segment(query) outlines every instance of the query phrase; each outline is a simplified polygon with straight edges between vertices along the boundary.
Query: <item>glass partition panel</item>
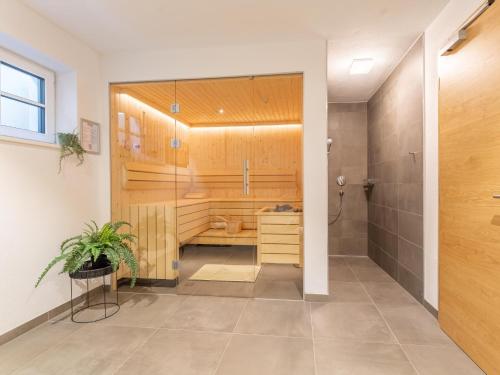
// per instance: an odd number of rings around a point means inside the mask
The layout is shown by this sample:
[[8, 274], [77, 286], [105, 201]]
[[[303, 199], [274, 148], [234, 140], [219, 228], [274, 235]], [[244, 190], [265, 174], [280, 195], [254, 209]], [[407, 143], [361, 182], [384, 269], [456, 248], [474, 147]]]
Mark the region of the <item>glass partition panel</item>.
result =
[[[138, 262], [138, 286], [147, 287], [175, 288], [178, 275], [177, 266], [178, 252], [176, 229], [176, 152], [171, 146], [171, 142], [176, 136], [175, 119], [169, 115], [170, 103], [174, 101], [175, 82], [159, 82], [152, 83], [116, 84], [111, 86], [111, 152], [112, 220], [125, 220], [131, 224], [131, 231], [137, 238], [132, 247]], [[130, 270], [124, 266], [119, 269], [118, 279], [128, 279], [131, 275]]]
[[[177, 199], [179, 208], [180, 272], [179, 293], [248, 297], [252, 296], [256, 278], [256, 220], [251, 178], [253, 154], [254, 128], [253, 77], [176, 81], [177, 123], [178, 135], [189, 134], [176, 151], [184, 166], [178, 166]], [[186, 177], [181, 182], [181, 174]]]

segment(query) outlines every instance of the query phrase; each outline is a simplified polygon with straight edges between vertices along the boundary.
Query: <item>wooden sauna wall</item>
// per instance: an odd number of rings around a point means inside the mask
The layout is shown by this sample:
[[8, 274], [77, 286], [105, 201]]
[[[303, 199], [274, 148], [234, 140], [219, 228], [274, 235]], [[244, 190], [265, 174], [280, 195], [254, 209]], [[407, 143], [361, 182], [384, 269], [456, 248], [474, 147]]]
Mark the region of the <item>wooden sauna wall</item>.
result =
[[242, 198], [242, 168], [243, 160], [250, 159], [250, 184], [251, 196], [257, 198], [290, 199], [302, 199], [302, 126], [292, 125], [257, 126], [251, 127], [232, 127], [190, 128], [190, 137], [189, 168], [193, 177], [192, 192], [205, 192], [210, 198]]
[[[140, 226], [148, 225], [147, 216], [157, 216], [152, 211], [158, 208], [154, 205], [150, 206], [148, 213], [136, 218], [137, 214], [132, 208], [136, 205], [156, 202], [175, 201], [176, 191], [179, 196], [183, 196], [190, 188], [190, 176], [187, 168], [188, 162], [188, 128], [182, 125], [177, 127], [177, 138], [181, 139], [182, 147], [176, 151], [170, 147], [170, 140], [176, 135], [175, 123], [166, 116], [126, 94], [121, 93], [119, 88], [111, 87], [111, 129], [110, 133], [111, 151], [111, 182], [112, 220], [134, 221], [137, 225], [134, 231], [138, 231]], [[169, 278], [163, 261], [153, 263], [153, 259], [164, 259], [166, 255], [161, 253], [164, 247], [158, 247], [157, 254], [149, 254], [148, 258], [152, 262], [143, 262], [144, 258], [141, 254], [149, 250], [139, 248], [145, 245], [143, 239], [133, 246], [136, 257], [140, 262], [140, 277], [161, 275], [157, 278]], [[127, 277], [130, 271], [122, 266], [117, 277]], [[176, 240], [168, 238], [166, 240], [171, 242]]]

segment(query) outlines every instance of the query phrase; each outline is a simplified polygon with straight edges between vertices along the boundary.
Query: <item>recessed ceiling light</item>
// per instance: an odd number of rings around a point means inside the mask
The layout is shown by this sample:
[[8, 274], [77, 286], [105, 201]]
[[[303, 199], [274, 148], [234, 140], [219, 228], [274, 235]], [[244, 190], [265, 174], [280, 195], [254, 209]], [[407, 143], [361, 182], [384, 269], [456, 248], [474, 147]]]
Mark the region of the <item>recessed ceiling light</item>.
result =
[[350, 72], [351, 76], [352, 75], [366, 74], [370, 72], [373, 67], [374, 63], [373, 59], [369, 58], [364, 58], [366, 59], [354, 59], [351, 65]]
[[223, 114], [224, 113], [224, 109], [222, 108], [221, 107], [218, 111], [219, 114]]

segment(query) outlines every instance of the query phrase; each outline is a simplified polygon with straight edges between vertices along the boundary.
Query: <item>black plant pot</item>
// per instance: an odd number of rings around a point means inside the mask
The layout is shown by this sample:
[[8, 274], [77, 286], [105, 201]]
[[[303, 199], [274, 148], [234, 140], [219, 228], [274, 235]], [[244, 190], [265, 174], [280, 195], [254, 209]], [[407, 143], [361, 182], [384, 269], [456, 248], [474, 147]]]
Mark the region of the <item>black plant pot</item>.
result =
[[97, 277], [107, 275], [113, 273], [113, 270], [110, 262], [106, 255], [102, 254], [94, 261], [93, 259], [85, 262], [81, 269], [73, 273], [69, 274], [70, 278], [77, 279], [85, 279]]

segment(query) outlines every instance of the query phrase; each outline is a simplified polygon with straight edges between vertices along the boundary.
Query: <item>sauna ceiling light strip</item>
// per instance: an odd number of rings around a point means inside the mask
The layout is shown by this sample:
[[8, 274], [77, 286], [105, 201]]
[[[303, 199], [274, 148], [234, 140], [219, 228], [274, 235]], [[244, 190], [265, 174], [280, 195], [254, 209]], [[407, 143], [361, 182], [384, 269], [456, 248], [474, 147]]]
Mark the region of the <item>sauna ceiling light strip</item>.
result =
[[185, 124], [178, 120], [176, 120], [172, 117], [157, 109], [151, 106], [132, 96], [126, 93], [121, 93], [119, 94], [125, 96], [128, 98], [143, 106], [147, 107], [147, 108], [161, 116], [166, 118], [167, 120], [173, 124], [179, 125], [184, 127], [186, 128], [190, 128], [189, 126]]
[[190, 131], [194, 131], [198, 130], [203, 131], [210, 130], [214, 130], [232, 129], [239, 129], [237, 128], [245, 129], [250, 127], [261, 128], [271, 127], [276, 128], [284, 128], [282, 129], [288, 128], [292, 129], [293, 128], [302, 127], [302, 124], [276, 124], [254, 125], [251, 124], [247, 125], [226, 125], [218, 126], [220, 125], [213, 126], [215, 125], [194, 125], [190, 127]]

